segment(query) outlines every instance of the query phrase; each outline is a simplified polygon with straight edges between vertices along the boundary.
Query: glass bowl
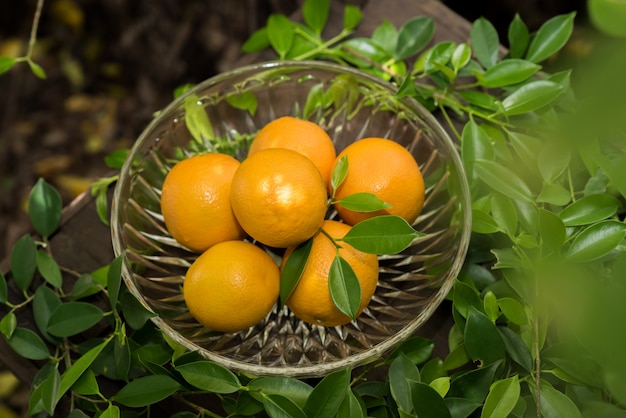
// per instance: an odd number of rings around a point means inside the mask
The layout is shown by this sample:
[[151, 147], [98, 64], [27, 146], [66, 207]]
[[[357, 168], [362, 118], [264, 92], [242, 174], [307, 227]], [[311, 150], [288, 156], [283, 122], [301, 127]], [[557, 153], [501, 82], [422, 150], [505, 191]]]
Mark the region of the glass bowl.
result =
[[[115, 190], [112, 212], [112, 236], [115, 255], [123, 254], [123, 278], [130, 291], [150, 310], [157, 314], [153, 320], [164, 333], [188, 349], [231, 369], [254, 375], [275, 375], [297, 377], [321, 376], [341, 368], [354, 367], [379, 358], [415, 333], [429, 318], [448, 293], [465, 257], [469, 241], [471, 217], [469, 191], [462, 165], [455, 146], [433, 116], [413, 99], [396, 97], [394, 86], [357, 70], [325, 62], [279, 61], [243, 67], [211, 78], [199, 84], [174, 101], [156, 116], [135, 143], [123, 168]], [[413, 227], [426, 235], [415, 239], [403, 253], [379, 257], [379, 283], [370, 304], [356, 320], [346, 325], [329, 328], [301, 322], [286, 308], [275, 307], [262, 322], [247, 330], [235, 333], [219, 333], [203, 327], [189, 314], [181, 290], [186, 270], [199, 254], [185, 249], [168, 234], [160, 210], [160, 190], [167, 171], [178, 161], [192, 154], [210, 149], [229, 153], [239, 159], [245, 158], [247, 147], [257, 131], [269, 121], [284, 115], [301, 117], [319, 123], [332, 137], [338, 152], [354, 141], [366, 137], [382, 137], [392, 139], [409, 149], [421, 168], [426, 186], [425, 204]]]

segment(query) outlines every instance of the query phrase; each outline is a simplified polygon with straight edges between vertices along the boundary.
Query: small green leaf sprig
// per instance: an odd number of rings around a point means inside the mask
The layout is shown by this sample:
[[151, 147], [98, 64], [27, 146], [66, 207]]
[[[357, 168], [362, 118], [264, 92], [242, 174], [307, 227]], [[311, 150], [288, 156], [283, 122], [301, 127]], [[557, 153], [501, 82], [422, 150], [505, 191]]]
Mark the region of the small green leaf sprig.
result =
[[[324, 235], [334, 244], [337, 251], [330, 268], [328, 278], [329, 291], [333, 302], [339, 311], [354, 320], [358, 312], [361, 300], [361, 289], [358, 277], [350, 265], [339, 253], [342, 241], [359, 251], [369, 254], [381, 255], [398, 253], [404, 250], [417, 238], [424, 235], [416, 230], [404, 219], [395, 215], [377, 215], [356, 224], [341, 238], [332, 237], [322, 227], [318, 233]], [[332, 195], [328, 205], [340, 205], [347, 209], [359, 212], [374, 212], [391, 208], [389, 204], [383, 201], [373, 194], [364, 192], [349, 195], [336, 201], [335, 193], [347, 176], [349, 168], [348, 157], [344, 155], [337, 162], [331, 176]], [[313, 237], [297, 246], [284, 263], [280, 281], [280, 301], [282, 307], [297, 286], [306, 265], [312, 246]]]

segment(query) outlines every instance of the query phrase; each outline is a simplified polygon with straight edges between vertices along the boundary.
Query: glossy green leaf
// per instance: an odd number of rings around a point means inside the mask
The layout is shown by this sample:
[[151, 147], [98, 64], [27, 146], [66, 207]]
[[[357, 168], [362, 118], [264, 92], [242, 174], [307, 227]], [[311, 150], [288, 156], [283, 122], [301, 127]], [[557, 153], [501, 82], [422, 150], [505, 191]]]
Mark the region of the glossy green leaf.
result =
[[245, 41], [242, 46], [242, 52], [251, 53], [261, 51], [271, 46], [269, 40], [267, 33], [267, 27], [263, 27], [253, 32]]
[[414, 411], [413, 400], [411, 390], [411, 382], [420, 382], [421, 380], [419, 371], [413, 362], [409, 358], [400, 353], [394, 360], [389, 367], [388, 378], [391, 394], [393, 398], [402, 410], [409, 413]]
[[60, 337], [67, 337], [78, 334], [90, 328], [96, 324], [104, 317], [104, 313], [96, 306], [90, 303], [76, 301], [72, 302], [68, 302], [57, 307], [50, 316], [48, 323], [48, 332], [52, 335]]
[[208, 117], [204, 106], [196, 94], [191, 94], [184, 99], [185, 119], [185, 125], [196, 142], [203, 145], [206, 140], [214, 138], [214, 132], [212, 124]]
[[442, 376], [444, 377], [439, 377], [428, 383], [442, 398], [445, 397], [450, 387], [450, 377], [446, 376]]
[[553, 181], [565, 171], [570, 166], [571, 154], [569, 150], [566, 146], [560, 145], [554, 142], [548, 142], [541, 149], [537, 158], [538, 167], [544, 181], [549, 182]]
[[616, 214], [621, 205], [620, 201], [611, 195], [605, 194], [592, 194], [581, 198], [564, 209], [559, 213], [559, 217], [567, 227], [574, 226], [586, 225], [601, 221], [611, 217]]
[[19, 238], [12, 249], [10, 263], [12, 276], [19, 289], [23, 291], [27, 290], [32, 282], [36, 270], [37, 260], [37, 248], [33, 239], [30, 235], [26, 234]]
[[125, 162], [127, 157], [131, 150], [127, 149], [119, 149], [115, 150], [108, 154], [104, 157], [104, 161], [107, 167], [118, 170], [120, 170]]
[[481, 413], [481, 418], [507, 418], [513, 410], [519, 399], [521, 390], [518, 375], [514, 375], [510, 377], [502, 380], [497, 380], [492, 384]]
[[361, 418], [366, 418], [366, 412], [362, 409], [364, 409], [358, 399], [353, 390], [348, 390], [346, 395], [339, 408], [337, 415], [338, 417]]
[[249, 91], [245, 91], [237, 94], [231, 94], [226, 97], [226, 101], [233, 107], [237, 109], [248, 111], [250, 115], [254, 116], [256, 112], [258, 105], [257, 97], [253, 92]]
[[4, 56], [0, 56], [0, 75], [10, 70], [17, 62], [16, 58]]
[[479, 311], [474, 307], [470, 307], [468, 313], [464, 334], [465, 344], [468, 354], [473, 360], [479, 360], [484, 364], [491, 364], [505, 358], [505, 347], [501, 337], [494, 323], [483, 313]]
[[399, 31], [394, 57], [397, 60], [403, 60], [421, 51], [432, 39], [434, 35], [435, 27], [434, 20], [429, 16], [420, 16], [412, 19], [403, 24]]
[[24, 358], [34, 360], [43, 360], [50, 357], [50, 353], [44, 341], [34, 332], [29, 329], [21, 327], [16, 327], [13, 332], [11, 338], [7, 340], [8, 343], [14, 351]]
[[502, 248], [500, 249], [492, 249], [491, 252], [495, 255], [496, 259], [496, 264], [491, 268], [495, 269], [518, 268], [524, 267], [522, 261], [517, 253], [511, 248]]
[[455, 73], [457, 73], [470, 62], [472, 53], [471, 49], [468, 44], [464, 43], [459, 43], [455, 48], [452, 54], [451, 59], [451, 63]]
[[8, 300], [8, 291], [6, 279], [1, 270], [0, 273], [0, 303], [6, 303]]
[[464, 127], [462, 133], [461, 155], [465, 168], [470, 179], [475, 179], [476, 175], [474, 171], [474, 163], [478, 160], [493, 160], [495, 156], [495, 150], [488, 135], [484, 129], [473, 120], [469, 120]]
[[525, 60], [512, 58], [500, 62], [489, 68], [480, 79], [478, 84], [490, 88], [502, 87], [516, 84], [525, 81], [541, 69], [541, 66]]
[[493, 382], [496, 371], [502, 361], [498, 361], [491, 364], [468, 371], [461, 372], [452, 377], [450, 390], [447, 396], [454, 397], [463, 398], [476, 403], [483, 404], [489, 391], [491, 383]]
[[573, 31], [575, 14], [574, 12], [568, 14], [556, 16], [543, 23], [533, 38], [530, 44], [526, 55], [526, 59], [533, 62], [540, 62], [545, 60], [560, 50], [568, 41]]
[[352, 319], [355, 319], [361, 302], [361, 287], [355, 272], [347, 261], [343, 258], [337, 255], [331, 264], [328, 276], [328, 284], [331, 298], [335, 306], [344, 314]]
[[561, 206], [565, 206], [570, 202], [572, 198], [572, 194], [565, 187], [560, 184], [554, 183], [549, 183], [543, 185], [542, 189], [536, 199], [537, 202], [542, 203], [547, 203], [552, 205]]
[[552, 387], [546, 384], [541, 385], [540, 394], [540, 407], [542, 418], [560, 418], [564, 417], [573, 418], [581, 418], [581, 414], [578, 408], [570, 398], [563, 393]]
[[487, 69], [495, 65], [498, 59], [498, 55], [500, 46], [499, 37], [494, 25], [486, 19], [482, 17], [473, 22], [470, 33], [471, 46], [478, 61]]
[[107, 272], [107, 288], [110, 304], [113, 310], [115, 310], [117, 304], [122, 280], [121, 275], [124, 256], [123, 254], [115, 258], [110, 264], [109, 268]]
[[318, 35], [320, 35], [327, 22], [330, 9], [330, 0], [305, 0], [302, 6], [302, 16], [305, 23]]
[[269, 16], [267, 23], [267, 36], [272, 47], [281, 58], [284, 58], [291, 48], [294, 41], [294, 32], [292, 23], [287, 17], [281, 14], [274, 13]]
[[509, 116], [519, 115], [525, 113], [532, 112], [550, 104], [563, 93], [564, 87], [554, 82], [546, 80], [537, 80], [524, 85], [507, 97], [503, 99], [502, 104], [505, 114]]
[[568, 260], [572, 262], [582, 263], [592, 261], [601, 257], [607, 254], [616, 248], [623, 240], [626, 235], [626, 224], [616, 221], [607, 220], [596, 223], [588, 227], [579, 233], [574, 239], [566, 254]]
[[408, 358], [413, 364], [419, 365], [426, 362], [432, 356], [435, 345], [433, 341], [423, 337], [415, 336], [407, 339], [398, 346], [388, 357], [387, 361], [392, 361], [401, 354]]
[[62, 303], [58, 295], [48, 286], [39, 286], [34, 294], [32, 304], [32, 309], [35, 322], [38, 330], [45, 339], [54, 343], [61, 341], [57, 338], [52, 336], [48, 333], [48, 324], [53, 311], [61, 305]]
[[464, 343], [462, 343], [454, 348], [446, 357], [442, 365], [443, 369], [447, 371], [451, 370], [455, 370], [468, 364], [470, 360], [467, 354]]
[[128, 407], [141, 407], [150, 405], [158, 402], [166, 398], [181, 388], [180, 384], [171, 377], [164, 375], [147, 375], [149, 376], [140, 377], [127, 384], [118, 391], [112, 398], [112, 400]]
[[482, 301], [480, 295], [475, 287], [472, 286], [459, 280], [456, 280], [453, 287], [452, 296], [454, 307], [464, 318], [468, 317], [470, 308], [474, 308], [479, 310], [483, 309]]
[[389, 57], [388, 53], [382, 49], [379, 45], [375, 43], [368, 38], [351, 38], [341, 44], [343, 48], [356, 54], [359, 58], [353, 58], [358, 66], [366, 67], [371, 66], [371, 62], [381, 62], [386, 61]]
[[55, 407], [58, 401], [58, 389], [60, 382], [60, 374], [57, 367], [51, 367], [50, 372], [43, 382], [39, 384], [36, 390], [39, 390], [41, 406], [44, 410], [50, 414], [54, 414]]
[[307, 416], [303, 410], [296, 404], [288, 398], [277, 394], [271, 394], [263, 396], [263, 405], [270, 418], [307, 418]]
[[534, 201], [528, 201], [514, 200], [513, 202], [516, 208], [520, 225], [525, 232], [534, 236], [538, 231], [539, 218], [538, 211], [538, 207]]
[[87, 415], [82, 411], [78, 409], [73, 409], [70, 413], [67, 418], [89, 418], [89, 416]]
[[265, 376], [253, 379], [247, 386], [250, 390], [251, 395], [261, 402], [262, 398], [258, 393], [259, 391], [265, 394], [274, 394], [283, 396], [290, 399], [300, 407], [303, 408], [307, 400], [313, 389], [309, 384], [302, 380], [281, 376]]
[[514, 200], [527, 201], [532, 200], [532, 192], [526, 184], [520, 177], [507, 167], [493, 161], [485, 160], [477, 160], [474, 167], [479, 178], [494, 190]]
[[455, 49], [456, 44], [451, 41], [437, 43], [437, 44], [428, 51], [424, 64], [424, 71], [428, 73], [433, 73], [437, 71], [441, 71], [447, 76], [449, 80], [455, 80], [455, 74], [452, 69], [448, 68], [447, 65], [451, 59]]
[[132, 329], [138, 330], [142, 328], [150, 318], [155, 317], [156, 314], [147, 309], [131, 292], [125, 291], [120, 296], [120, 305], [126, 322]]
[[566, 234], [565, 226], [559, 217], [552, 212], [542, 208], [539, 208], [539, 224], [543, 247], [545, 253], [553, 252], [558, 254], [560, 251], [564, 243]]
[[112, 404], [108, 404], [110, 405], [103, 411], [101, 415], [99, 415], [99, 418], [120, 418], [121, 414], [120, 409], [117, 405]]
[[493, 218], [496, 222], [499, 229], [511, 237], [515, 236], [517, 234], [518, 222], [517, 212], [514, 204], [509, 198], [501, 194], [495, 193], [491, 197], [491, 211]]
[[340, 200], [335, 202], [344, 208], [350, 210], [360, 212], [372, 212], [384, 209], [391, 208], [392, 206], [385, 202], [372, 193], [364, 192], [360, 192], [349, 195]]
[[333, 169], [331, 177], [331, 185], [333, 192], [337, 190], [340, 185], [342, 184], [346, 177], [349, 169], [349, 163], [347, 155], [344, 155], [337, 161]]
[[50, 236], [57, 228], [60, 222], [62, 206], [62, 200], [60, 195], [56, 189], [49, 184], [41, 177], [31, 191], [29, 195], [29, 204], [28, 209], [31, 222], [37, 233], [44, 237]]
[[78, 379], [71, 387], [72, 391], [80, 395], [97, 395], [100, 391], [99, 385], [96, 379], [95, 375], [93, 371], [88, 368]]
[[518, 13], [516, 13], [508, 28], [509, 52], [512, 58], [519, 58], [523, 57], [528, 47], [530, 38], [528, 27], [523, 21]]
[[17, 326], [17, 318], [14, 312], [8, 312], [0, 321], [0, 332], [7, 340], [11, 338]]
[[61, 399], [63, 395], [67, 392], [89, 367], [102, 351], [109, 343], [110, 339], [108, 339], [91, 349], [81, 356], [65, 371], [61, 377], [61, 381], [59, 386], [58, 399]]
[[395, 50], [397, 44], [398, 38], [398, 31], [395, 26], [386, 19], [382, 19], [382, 22], [374, 30], [372, 34], [371, 39], [379, 45], [383, 49], [388, 52], [391, 56]]
[[88, 274], [82, 274], [74, 283], [72, 287], [71, 294], [72, 298], [76, 300], [90, 296], [95, 294], [103, 290], [95, 280], [92, 275], [87, 273]]
[[313, 243], [313, 239], [309, 239], [296, 247], [287, 258], [281, 271], [280, 284], [280, 301], [282, 307], [284, 305], [297, 285], [306, 266], [307, 262]]
[[452, 418], [465, 418], [469, 417], [472, 413], [481, 406], [481, 403], [474, 402], [468, 399], [461, 398], [455, 397], [445, 397], [444, 401], [447, 407], [450, 412]]
[[529, 374], [533, 369], [533, 360], [529, 349], [518, 332], [514, 331], [511, 328], [499, 326], [498, 329], [505, 344], [506, 353], [511, 357], [511, 359], [524, 368]]
[[25, 62], [27, 62], [33, 74], [44, 81], [47, 77], [45, 71], [40, 65], [29, 59]]
[[42, 251], [37, 251], [37, 267], [40, 273], [45, 280], [53, 286], [57, 288], [61, 287], [63, 281], [61, 271], [57, 263], [51, 256], [46, 253]]
[[490, 289], [483, 295], [483, 310], [485, 314], [494, 324], [500, 315], [499, 307], [497, 303], [497, 299], [494, 293]]
[[410, 381], [411, 392], [416, 415], [420, 417], [445, 418], [451, 418], [450, 413], [443, 399], [436, 390], [427, 384], [420, 382]]
[[528, 318], [525, 311], [524, 306], [520, 302], [515, 299], [507, 297], [502, 298], [498, 299], [498, 304], [502, 312], [506, 318], [513, 323], [517, 325], [528, 325]]
[[494, 218], [488, 213], [484, 211], [473, 209], [472, 212], [472, 231], [477, 233], [484, 234], [491, 234], [499, 231], [500, 230], [498, 225]]
[[393, 215], [383, 215], [370, 218], [360, 222], [353, 226], [341, 240], [349, 244], [360, 251], [371, 254], [395, 254], [402, 251], [408, 247], [414, 239], [424, 235], [413, 229], [409, 223], [401, 217]]
[[349, 389], [351, 372], [351, 368], [346, 368], [328, 374], [315, 386], [308, 399], [303, 409], [306, 414], [309, 418], [316, 418], [333, 417], [335, 416]]
[[471, 90], [461, 91], [460, 90], [459, 94], [463, 100], [465, 100], [469, 105], [480, 108], [489, 110], [494, 112], [499, 109], [498, 99], [494, 96], [490, 94], [479, 91]]
[[343, 26], [344, 30], [352, 30], [356, 28], [360, 23], [362, 21], [363, 15], [359, 8], [351, 4], [347, 4], [344, 9]]
[[536, 137], [517, 132], [509, 132], [509, 141], [522, 162], [533, 172], [538, 170], [537, 163], [537, 157], [543, 144], [543, 142]]
[[236, 375], [224, 367], [216, 363], [202, 360], [184, 364], [177, 366], [176, 370], [181, 373], [184, 379], [192, 385], [200, 389], [207, 391], [226, 394], [236, 392], [242, 386]]

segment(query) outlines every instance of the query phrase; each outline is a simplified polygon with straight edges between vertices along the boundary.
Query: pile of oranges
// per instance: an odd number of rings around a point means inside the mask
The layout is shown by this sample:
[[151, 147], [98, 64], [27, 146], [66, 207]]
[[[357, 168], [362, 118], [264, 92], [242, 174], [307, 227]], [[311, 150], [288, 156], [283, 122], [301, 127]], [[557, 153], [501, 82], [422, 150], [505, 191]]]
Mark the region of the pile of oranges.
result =
[[[329, 291], [328, 278], [331, 265], [337, 254], [347, 262], [355, 273], [361, 288], [361, 299], [357, 315], [367, 306], [375, 291], [378, 279], [378, 257], [374, 254], [366, 254], [339, 240], [357, 223], [365, 219], [384, 214], [397, 215], [412, 223], [420, 212], [424, 199], [424, 182], [418, 166], [410, 152], [394, 141], [382, 138], [364, 138], [353, 143], [337, 154], [333, 141], [323, 128], [311, 121], [285, 116], [271, 121], [260, 130], [250, 145], [247, 157], [241, 162], [227, 154], [212, 152], [193, 156], [177, 163], [166, 176], [162, 189], [161, 208], [166, 227], [173, 238], [183, 246], [200, 254], [188, 270], [183, 285], [184, 298], [191, 315], [206, 328], [221, 332], [234, 332], [244, 330], [262, 321], [279, 300], [282, 269], [296, 247], [311, 239], [311, 249], [297, 284], [284, 303], [301, 321], [324, 326], [342, 325], [352, 320], [335, 306]], [[356, 193], [372, 193], [390, 207], [372, 212], [360, 212], [346, 209], [336, 202]], [[347, 159], [348, 169], [344, 179], [337, 187], [333, 187], [332, 177], [336, 164]], [[332, 205], [340, 219], [327, 219]]]

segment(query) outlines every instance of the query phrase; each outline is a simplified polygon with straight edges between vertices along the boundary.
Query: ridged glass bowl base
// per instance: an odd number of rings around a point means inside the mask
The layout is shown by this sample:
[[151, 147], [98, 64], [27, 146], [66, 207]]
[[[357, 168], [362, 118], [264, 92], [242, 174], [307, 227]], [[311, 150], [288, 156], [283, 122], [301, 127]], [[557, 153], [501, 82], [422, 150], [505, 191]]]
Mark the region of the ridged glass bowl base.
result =
[[[163, 110], [144, 131], [132, 149], [115, 190], [112, 217], [112, 231], [115, 255], [123, 254], [123, 278], [130, 291], [149, 309], [158, 315], [153, 320], [167, 335], [185, 347], [227, 367], [254, 375], [275, 375], [301, 377], [320, 376], [341, 368], [359, 365], [379, 357], [413, 334], [429, 318], [448, 292], [462, 264], [468, 245], [471, 213], [467, 183], [454, 145], [433, 117], [414, 100], [395, 98], [393, 87], [365, 74], [347, 68], [320, 62], [272, 62], [243, 68], [214, 77], [198, 85]], [[415, 239], [403, 253], [380, 257], [379, 282], [371, 303], [357, 319], [347, 325], [329, 328], [307, 324], [294, 317], [287, 308], [275, 308], [262, 322], [251, 328], [237, 333], [220, 333], [204, 328], [189, 314], [181, 290], [186, 270], [198, 255], [182, 247], [169, 235], [160, 212], [160, 191], [166, 174], [176, 162], [190, 155], [207, 150], [226, 152], [240, 159], [245, 158], [248, 146], [257, 131], [270, 121], [285, 114], [315, 121], [330, 133], [338, 152], [354, 141], [366, 137], [382, 137], [396, 141], [411, 151], [422, 171], [426, 185], [426, 198], [423, 210], [413, 226], [425, 236]], [[280, 250], [267, 249], [279, 262]], [[212, 127], [203, 130], [197, 126]]]

